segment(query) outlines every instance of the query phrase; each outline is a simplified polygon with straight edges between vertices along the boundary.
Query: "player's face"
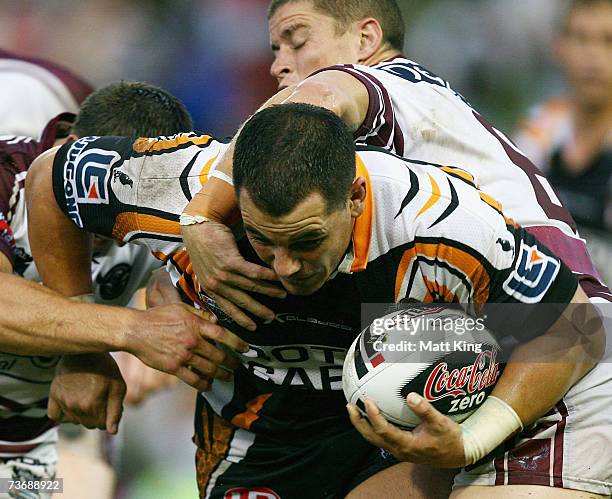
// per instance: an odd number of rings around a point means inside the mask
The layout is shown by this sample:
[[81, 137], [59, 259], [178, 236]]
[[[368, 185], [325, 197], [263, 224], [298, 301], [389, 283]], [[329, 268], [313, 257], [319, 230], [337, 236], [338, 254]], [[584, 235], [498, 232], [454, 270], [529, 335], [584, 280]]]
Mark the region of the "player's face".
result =
[[339, 34], [336, 23], [333, 18], [317, 12], [308, 0], [288, 3], [278, 9], [269, 21], [269, 28], [271, 47], [274, 54], [274, 61], [271, 67], [271, 74], [278, 80], [279, 89], [299, 83], [315, 71], [331, 65], [357, 63], [360, 40], [359, 32], [353, 26], [348, 28], [345, 33]]
[[577, 98], [587, 104], [602, 104], [612, 99], [612, 5], [608, 2], [599, 2], [591, 5], [576, 7], [570, 15], [568, 20], [567, 29], [560, 42], [560, 51], [561, 61], [571, 83]]
[[290, 294], [301, 295], [309, 295], [321, 288], [338, 266], [348, 247], [351, 237], [354, 217], [356, 213], [350, 200], [345, 206], [328, 214], [325, 201], [319, 193], [313, 193], [295, 207], [289, 214], [278, 217], [273, 217], [258, 209], [246, 191], [242, 190], [240, 194], [240, 208], [246, 232], [250, 242], [260, 258], [276, 272], [282, 284]]

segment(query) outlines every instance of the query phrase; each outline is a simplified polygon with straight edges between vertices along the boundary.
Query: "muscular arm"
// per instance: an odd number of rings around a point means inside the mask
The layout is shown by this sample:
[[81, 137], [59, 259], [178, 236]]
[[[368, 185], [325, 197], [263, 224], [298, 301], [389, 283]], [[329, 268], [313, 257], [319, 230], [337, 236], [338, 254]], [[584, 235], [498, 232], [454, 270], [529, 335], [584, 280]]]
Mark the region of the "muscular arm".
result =
[[[361, 82], [351, 75], [341, 71], [324, 71], [308, 78], [298, 85], [284, 89], [269, 99], [260, 109], [266, 108], [274, 105], [290, 103], [306, 103], [326, 108], [341, 117], [353, 131], [357, 130], [364, 120], [367, 114], [369, 103], [369, 98], [367, 89]], [[193, 199], [186, 208], [185, 212], [194, 215], [198, 214], [212, 218], [217, 221], [222, 222], [226, 220], [236, 206], [233, 190], [230, 185], [222, 180], [213, 177]], [[234, 151], [235, 137], [217, 166], [217, 171], [221, 172], [231, 178], [232, 174], [232, 160]], [[185, 233], [189, 234], [191, 228], [187, 227]]]
[[524, 426], [528, 426], [554, 406], [569, 390], [577, 382], [597, 364], [603, 354], [606, 339], [602, 324], [597, 312], [582, 289], [578, 287], [572, 301], [548, 332], [520, 345], [515, 349], [493, 391], [492, 395], [503, 400], [514, 409]]
[[28, 232], [31, 250], [40, 275], [44, 284], [66, 296], [73, 296], [91, 292], [92, 288], [91, 273], [92, 235], [80, 230], [62, 213], [55, 200], [51, 184], [53, 160], [59, 148], [53, 148], [38, 157], [31, 166], [26, 181], [26, 197], [28, 217]]
[[42, 286], [11, 274], [1, 274], [0, 279], [0, 318], [0, 340], [3, 351], [24, 355], [52, 355], [66, 353], [100, 352], [127, 348], [126, 335], [138, 325], [137, 311], [121, 310], [108, 306], [82, 304], [73, 302]]

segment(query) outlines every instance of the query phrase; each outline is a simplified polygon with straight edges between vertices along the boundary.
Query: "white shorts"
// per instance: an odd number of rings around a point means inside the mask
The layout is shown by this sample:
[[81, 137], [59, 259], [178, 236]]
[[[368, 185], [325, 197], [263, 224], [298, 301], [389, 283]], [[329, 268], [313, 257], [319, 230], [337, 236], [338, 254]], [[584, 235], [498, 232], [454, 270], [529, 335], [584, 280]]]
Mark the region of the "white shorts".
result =
[[612, 495], [612, 333], [612, 304], [606, 302], [600, 309], [604, 314], [605, 325], [608, 336], [605, 355], [600, 363], [571, 389], [555, 408], [515, 438], [510, 440], [488, 457], [486, 462], [462, 470], [455, 478], [454, 487], [474, 485], [539, 485], [573, 489], [603, 495]]

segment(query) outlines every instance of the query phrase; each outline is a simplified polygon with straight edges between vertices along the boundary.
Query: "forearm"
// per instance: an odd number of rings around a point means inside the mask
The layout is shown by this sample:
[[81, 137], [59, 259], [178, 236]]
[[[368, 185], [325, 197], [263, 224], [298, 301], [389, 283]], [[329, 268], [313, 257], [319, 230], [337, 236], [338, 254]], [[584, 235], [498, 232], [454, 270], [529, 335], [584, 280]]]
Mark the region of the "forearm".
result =
[[[340, 71], [327, 71], [309, 78], [297, 86], [286, 88], [276, 94], [260, 107], [260, 110], [275, 105], [293, 103], [305, 103], [325, 108], [333, 112], [345, 121], [351, 130], [357, 130], [366, 117], [369, 105], [369, 98], [367, 90], [364, 85], [352, 76]], [[236, 207], [233, 185], [219, 178], [214, 178], [214, 172], [209, 180], [200, 192], [195, 195], [185, 210], [189, 215], [201, 215], [219, 222], [227, 222], [229, 216]], [[216, 171], [227, 177], [232, 178], [232, 162], [236, 137], [235, 136], [230, 145], [216, 167]], [[190, 238], [190, 232], [195, 233], [198, 229], [189, 228], [183, 231]]]
[[548, 332], [518, 346], [513, 352], [491, 395], [478, 410], [462, 423], [464, 449], [467, 465], [479, 460], [507, 439], [545, 414], [586, 374], [597, 364], [605, 348], [605, 335], [599, 315], [579, 287], [571, 303]]
[[602, 355], [605, 344], [605, 334], [597, 312], [579, 287], [572, 302], [548, 332], [518, 346], [512, 354], [501, 377], [491, 394], [507, 402], [517, 413], [524, 425], [529, 425], [551, 409], [568, 391], [576, 383], [596, 365]]
[[2, 351], [23, 355], [51, 355], [67, 353], [85, 353], [111, 351], [126, 349], [128, 333], [139, 322], [138, 311], [99, 305], [92, 305], [73, 302], [42, 286], [11, 274], [1, 274], [0, 279], [0, 294], [3, 298], [0, 302], [0, 341]]

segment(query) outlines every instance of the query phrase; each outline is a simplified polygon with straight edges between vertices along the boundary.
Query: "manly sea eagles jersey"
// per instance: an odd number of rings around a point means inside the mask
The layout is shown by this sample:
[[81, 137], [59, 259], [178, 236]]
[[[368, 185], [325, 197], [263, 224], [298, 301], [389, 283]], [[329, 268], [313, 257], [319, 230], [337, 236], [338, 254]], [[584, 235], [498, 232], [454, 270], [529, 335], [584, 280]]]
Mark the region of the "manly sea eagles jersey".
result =
[[[39, 357], [21, 356], [0, 352], [0, 457], [22, 454], [35, 447], [40, 443], [54, 437], [45, 431], [56, 425], [46, 417], [47, 400], [49, 388], [60, 356]], [[53, 145], [58, 136], [66, 135], [75, 115], [63, 113], [48, 124], [39, 140], [23, 136], [0, 136], [0, 252], [7, 256], [16, 273], [30, 280], [39, 281], [39, 275], [32, 259], [29, 245], [24, 187], [28, 169], [35, 158]], [[119, 247], [113, 244], [95, 254], [92, 264], [92, 279], [97, 303], [126, 305], [136, 290], [145, 285], [150, 272], [160, 264], [145, 248], [134, 246]]]
[[37, 137], [40, 132], [53, 117], [63, 112], [77, 112], [81, 103], [94, 89], [88, 82], [64, 67], [43, 59], [23, 56], [4, 50], [0, 47], [0, 81], [2, 81], [2, 93], [0, 97], [0, 134]]
[[364, 122], [354, 135], [355, 142], [382, 147], [405, 158], [445, 165], [459, 165], [471, 174], [479, 188], [500, 202], [506, 215], [528, 230], [558, 255], [581, 279], [581, 283], [589, 296], [612, 300], [612, 293], [600, 282], [583, 240], [577, 235], [575, 222], [545, 177], [513, 144], [505, 135], [490, 124], [459, 94], [443, 79], [414, 62], [402, 57], [397, 57], [370, 67], [358, 65], [337, 65], [317, 71], [338, 70], [350, 74], [364, 84], [369, 94], [369, 108]]
[[[209, 177], [226, 146], [205, 135], [181, 134], [157, 139], [84, 138], [59, 149], [53, 166], [53, 188], [58, 205], [77, 227], [125, 242], [145, 245], [164, 263], [185, 300], [214, 311], [222, 324], [250, 343], [250, 351], [240, 355], [241, 365], [230, 382], [215, 380], [210, 391], [203, 394], [213, 410], [235, 426], [257, 432], [270, 432], [281, 437], [297, 430], [308, 431], [325, 419], [331, 432], [338, 424], [349, 425], [341, 385], [342, 366], [347, 349], [360, 330], [361, 303], [394, 303], [402, 299], [430, 302], [568, 303], [577, 288], [577, 281], [563, 263], [525, 231], [506, 221], [494, 200], [477, 189], [470, 174], [461, 169], [408, 161], [385, 151], [364, 149], [357, 152], [357, 175], [367, 178], [367, 195], [364, 213], [356, 220], [352, 241], [334, 276], [320, 290], [309, 296], [288, 296], [285, 300], [256, 296], [276, 313], [275, 320], [259, 323], [255, 333], [238, 328], [199, 288], [181, 238], [179, 215]], [[557, 316], [527, 328], [528, 316], [516, 316], [511, 333], [531, 337], [547, 330]], [[248, 260], [262, 264], [245, 238], [238, 240], [239, 248]]]

